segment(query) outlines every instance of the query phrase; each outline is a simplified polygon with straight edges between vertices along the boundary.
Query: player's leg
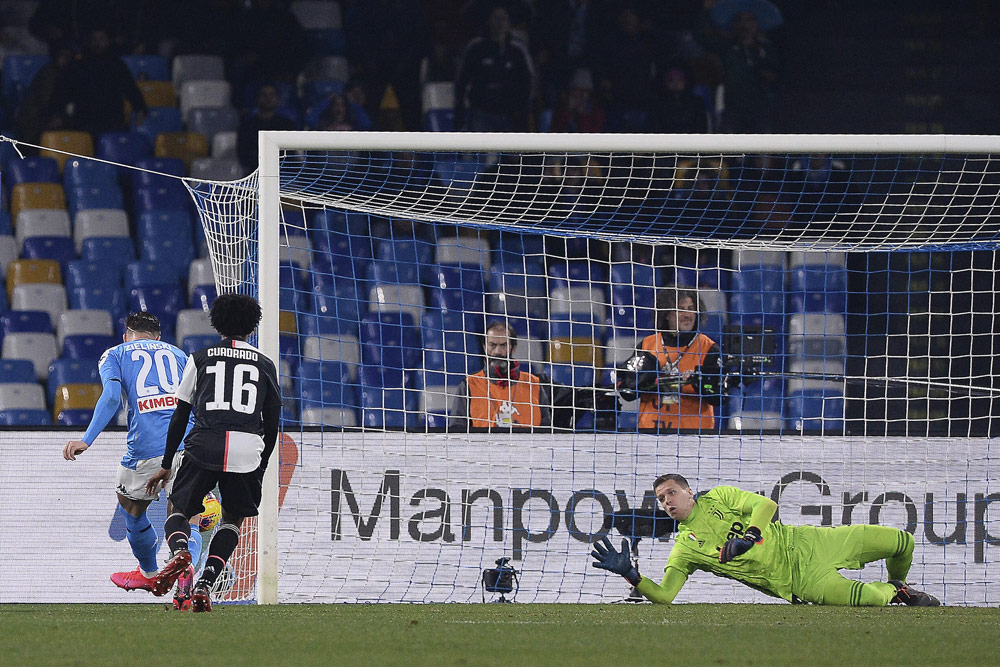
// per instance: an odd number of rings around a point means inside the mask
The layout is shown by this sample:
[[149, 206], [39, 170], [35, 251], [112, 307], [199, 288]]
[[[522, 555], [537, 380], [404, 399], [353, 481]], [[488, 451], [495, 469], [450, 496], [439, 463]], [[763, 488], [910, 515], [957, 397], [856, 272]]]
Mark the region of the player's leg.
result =
[[135, 570], [124, 572], [116, 572], [111, 575], [111, 581], [124, 590], [151, 590], [152, 580], [158, 573], [156, 553], [157, 534], [146, 514], [146, 509], [156, 497], [148, 495], [145, 490], [145, 482], [150, 474], [150, 460], [139, 461], [135, 470], [120, 465], [116, 485], [116, 492], [126, 529], [126, 536], [133, 554], [138, 562], [138, 566]]
[[912, 562], [914, 547], [914, 539], [912, 535], [905, 531], [889, 527], [874, 525], [860, 525], [851, 527], [861, 533], [858, 557], [859, 561], [864, 564], [885, 558], [889, 579], [905, 581]]
[[185, 457], [176, 474], [170, 495], [170, 501], [176, 510], [168, 516], [164, 524], [164, 531], [171, 556], [155, 579], [153, 590], [154, 595], [162, 595], [169, 591], [177, 579], [186, 573], [192, 561], [189, 545], [191, 533], [190, 519], [201, 512], [204, 495], [216, 485], [216, 473], [203, 468], [192, 460]]
[[838, 606], [886, 606], [895, 598], [897, 590], [894, 585], [882, 582], [863, 583], [843, 577], [839, 572], [833, 570], [813, 584], [807, 594], [802, 599], [819, 604]]

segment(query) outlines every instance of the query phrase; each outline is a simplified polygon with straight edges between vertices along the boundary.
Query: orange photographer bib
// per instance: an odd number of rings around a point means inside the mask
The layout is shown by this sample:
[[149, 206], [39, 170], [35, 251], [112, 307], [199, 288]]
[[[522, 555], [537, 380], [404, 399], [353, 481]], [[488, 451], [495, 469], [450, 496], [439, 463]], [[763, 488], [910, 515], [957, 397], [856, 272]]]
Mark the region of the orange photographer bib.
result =
[[505, 387], [487, 379], [484, 370], [468, 377], [470, 427], [478, 428], [525, 426], [542, 426], [542, 418], [540, 403], [540, 388], [539, 379], [531, 373], [521, 372], [517, 380], [504, 382]]
[[[712, 405], [701, 400], [693, 386], [683, 385], [678, 389], [662, 391], [658, 394], [641, 396], [637, 428], [644, 429], [691, 429], [710, 430], [714, 428], [714, 409]], [[697, 334], [687, 346], [668, 347], [664, 345], [661, 334], [657, 333], [646, 337], [642, 342], [641, 349], [654, 353], [662, 370], [673, 366], [678, 374], [686, 372], [696, 372], [703, 363], [713, 344], [713, 340], [702, 334]]]

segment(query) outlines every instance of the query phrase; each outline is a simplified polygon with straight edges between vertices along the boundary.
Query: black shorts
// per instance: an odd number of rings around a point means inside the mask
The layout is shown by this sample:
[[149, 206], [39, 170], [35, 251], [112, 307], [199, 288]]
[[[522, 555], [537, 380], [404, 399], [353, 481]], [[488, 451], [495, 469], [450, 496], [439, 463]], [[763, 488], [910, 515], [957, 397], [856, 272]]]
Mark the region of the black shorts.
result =
[[243, 517], [257, 516], [262, 492], [262, 476], [260, 472], [238, 473], [213, 470], [205, 468], [190, 457], [185, 456], [177, 473], [169, 499], [177, 510], [189, 518], [202, 512], [204, 496], [218, 485], [222, 508], [229, 515]]

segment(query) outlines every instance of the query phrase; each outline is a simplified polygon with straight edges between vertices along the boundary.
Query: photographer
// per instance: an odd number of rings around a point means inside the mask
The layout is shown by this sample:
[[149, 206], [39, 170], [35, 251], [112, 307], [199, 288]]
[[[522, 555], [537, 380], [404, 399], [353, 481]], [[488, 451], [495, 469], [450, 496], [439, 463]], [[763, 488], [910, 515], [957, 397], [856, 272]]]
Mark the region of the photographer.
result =
[[460, 384], [450, 412], [449, 429], [454, 430], [497, 427], [501, 428], [551, 426], [551, 404], [548, 389], [537, 376], [520, 369], [518, 362], [511, 359], [517, 345], [517, 336], [513, 328], [501, 321], [492, 321], [486, 328], [483, 350], [486, 358], [485, 369], [469, 376]]
[[719, 348], [715, 341], [698, 331], [700, 312], [697, 289], [670, 287], [658, 292], [656, 299], [656, 323], [658, 332], [643, 339], [636, 354], [626, 362], [626, 369], [619, 373], [618, 391], [625, 400], [633, 400], [637, 394], [640, 399], [638, 429], [687, 429], [714, 430], [715, 408], [721, 404], [725, 387]]

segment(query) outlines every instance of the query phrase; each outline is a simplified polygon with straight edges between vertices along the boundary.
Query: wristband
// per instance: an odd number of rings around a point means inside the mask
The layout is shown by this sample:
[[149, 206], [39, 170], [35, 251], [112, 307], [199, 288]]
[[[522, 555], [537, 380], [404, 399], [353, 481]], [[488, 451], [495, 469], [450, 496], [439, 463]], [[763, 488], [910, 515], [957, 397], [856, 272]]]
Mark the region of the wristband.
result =
[[758, 544], [762, 543], [763, 539], [760, 529], [755, 526], [751, 526], [744, 532], [744, 539], [750, 539], [753, 543]]

